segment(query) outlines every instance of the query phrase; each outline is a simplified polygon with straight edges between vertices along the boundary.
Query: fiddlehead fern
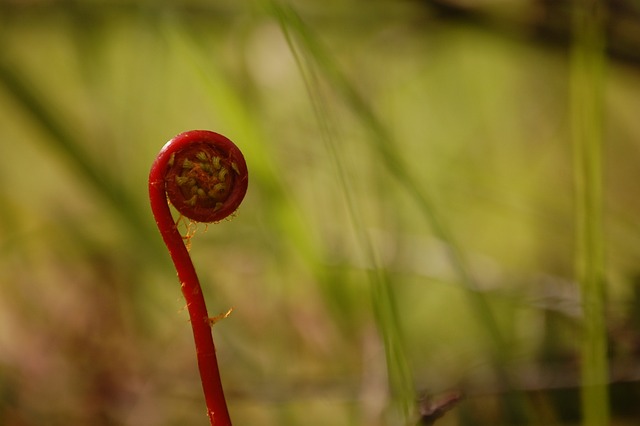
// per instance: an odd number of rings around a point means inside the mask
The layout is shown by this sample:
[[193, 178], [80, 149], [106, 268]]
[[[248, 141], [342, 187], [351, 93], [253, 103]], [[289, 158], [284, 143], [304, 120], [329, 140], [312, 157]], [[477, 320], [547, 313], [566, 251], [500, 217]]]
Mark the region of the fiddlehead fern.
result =
[[243, 155], [233, 142], [218, 133], [202, 130], [183, 132], [170, 140], [161, 150], [152, 166], [149, 177], [149, 193], [152, 210], [159, 230], [174, 262], [188, 309], [195, 342], [198, 364], [209, 418], [212, 426], [227, 426], [231, 423], [222, 387], [209, 317], [197, 274], [171, 212], [168, 201], [185, 217], [198, 222], [218, 222], [235, 212], [245, 195], [248, 182], [248, 173]]

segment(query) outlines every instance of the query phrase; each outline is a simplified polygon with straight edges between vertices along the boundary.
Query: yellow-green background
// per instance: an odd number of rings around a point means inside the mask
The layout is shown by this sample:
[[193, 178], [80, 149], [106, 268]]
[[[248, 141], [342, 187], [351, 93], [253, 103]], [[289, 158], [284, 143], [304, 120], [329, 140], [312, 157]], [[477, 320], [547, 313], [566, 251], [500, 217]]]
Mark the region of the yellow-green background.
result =
[[[232, 417], [236, 425], [415, 425], [414, 399], [461, 390], [466, 399], [437, 425], [579, 424], [581, 297], [575, 278], [576, 233], [574, 152], [570, 135], [570, 43], [565, 39], [546, 41], [531, 29], [542, 2], [486, 1], [469, 7], [472, 19], [439, 13], [426, 1], [293, 1], [287, 4], [250, 1], [0, 1], [0, 254], [0, 425], [204, 425], [206, 420], [190, 328], [176, 276], [153, 222], [147, 200], [146, 179], [152, 160], [165, 141], [187, 129], [209, 129], [225, 134], [244, 151], [250, 173], [249, 192], [234, 220], [197, 228], [191, 250], [212, 316], [234, 308], [231, 316], [213, 327], [220, 365]], [[637, 63], [612, 56], [606, 60], [603, 99], [603, 141], [606, 290], [613, 424], [632, 425], [638, 419], [640, 340], [640, 73]]]

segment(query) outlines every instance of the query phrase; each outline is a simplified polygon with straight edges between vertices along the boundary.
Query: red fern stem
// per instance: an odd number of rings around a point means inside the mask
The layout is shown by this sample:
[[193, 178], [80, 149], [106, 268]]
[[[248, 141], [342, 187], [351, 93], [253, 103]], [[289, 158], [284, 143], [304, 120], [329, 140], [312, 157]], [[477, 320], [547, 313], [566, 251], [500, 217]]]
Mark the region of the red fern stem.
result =
[[245, 195], [248, 183], [248, 173], [243, 155], [233, 142], [218, 133], [202, 130], [183, 132], [170, 140], [161, 150], [151, 168], [149, 179], [149, 194], [151, 206], [158, 228], [168, 249], [178, 274], [183, 295], [186, 301], [195, 342], [197, 358], [209, 419], [212, 426], [230, 426], [231, 422], [223, 391], [211, 329], [211, 323], [197, 274], [169, 206], [169, 201], [182, 216], [198, 222], [218, 222], [235, 212]]

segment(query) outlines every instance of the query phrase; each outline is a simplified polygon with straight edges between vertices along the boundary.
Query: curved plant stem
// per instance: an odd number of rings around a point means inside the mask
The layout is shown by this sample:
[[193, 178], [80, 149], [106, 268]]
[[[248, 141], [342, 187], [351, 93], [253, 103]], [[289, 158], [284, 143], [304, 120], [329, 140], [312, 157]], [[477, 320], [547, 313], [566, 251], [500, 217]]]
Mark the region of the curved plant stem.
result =
[[[167, 195], [172, 183], [179, 182], [179, 190], [185, 190], [176, 194], [169, 193], [172, 203], [185, 216], [190, 217], [189, 208], [196, 208], [201, 215], [203, 207], [208, 207], [212, 213], [211, 221], [217, 221], [234, 212], [245, 194], [248, 180], [245, 161], [236, 146], [222, 135], [206, 131], [193, 131], [180, 134], [166, 144], [154, 162], [149, 175], [149, 193], [151, 206], [158, 228], [167, 247], [177, 271], [183, 295], [186, 301], [195, 342], [198, 364], [209, 418], [212, 426], [223, 426], [232, 425], [223, 391], [211, 329], [212, 321], [209, 317], [197, 274], [169, 207]], [[185, 206], [179, 205], [181, 196], [186, 197]]]

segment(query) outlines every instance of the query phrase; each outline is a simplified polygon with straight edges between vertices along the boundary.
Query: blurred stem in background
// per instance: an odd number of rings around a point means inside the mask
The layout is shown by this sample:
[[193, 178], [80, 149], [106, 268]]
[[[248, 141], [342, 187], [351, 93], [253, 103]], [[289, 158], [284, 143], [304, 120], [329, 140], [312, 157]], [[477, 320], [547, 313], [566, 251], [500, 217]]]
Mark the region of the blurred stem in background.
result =
[[571, 58], [571, 93], [570, 102], [575, 169], [577, 242], [576, 269], [581, 288], [584, 323], [581, 352], [582, 368], [582, 401], [583, 425], [609, 425], [607, 339], [605, 313], [606, 302], [604, 252], [602, 168], [603, 134], [603, 105], [605, 52], [605, 40], [603, 26], [603, 6], [599, 0], [575, 0], [573, 7], [573, 33], [574, 39]]
[[290, 30], [294, 27], [301, 28], [302, 23], [294, 12], [274, 5], [275, 12], [304, 81], [325, 146], [333, 162], [356, 236], [359, 245], [370, 267], [368, 271], [368, 278], [371, 288], [372, 305], [378, 330], [382, 338], [386, 358], [388, 379], [393, 403], [399, 411], [403, 424], [407, 424], [411, 416], [415, 398], [415, 389], [406, 353], [406, 348], [400, 323], [397, 304], [390, 276], [382, 266], [373, 243], [362, 221], [363, 215], [360, 207], [354, 197], [346, 170], [347, 166], [343, 160], [343, 155], [340, 151], [335, 132], [331, 123], [332, 119], [320, 89], [319, 79], [311, 57], [304, 54], [310, 51], [298, 47]]

